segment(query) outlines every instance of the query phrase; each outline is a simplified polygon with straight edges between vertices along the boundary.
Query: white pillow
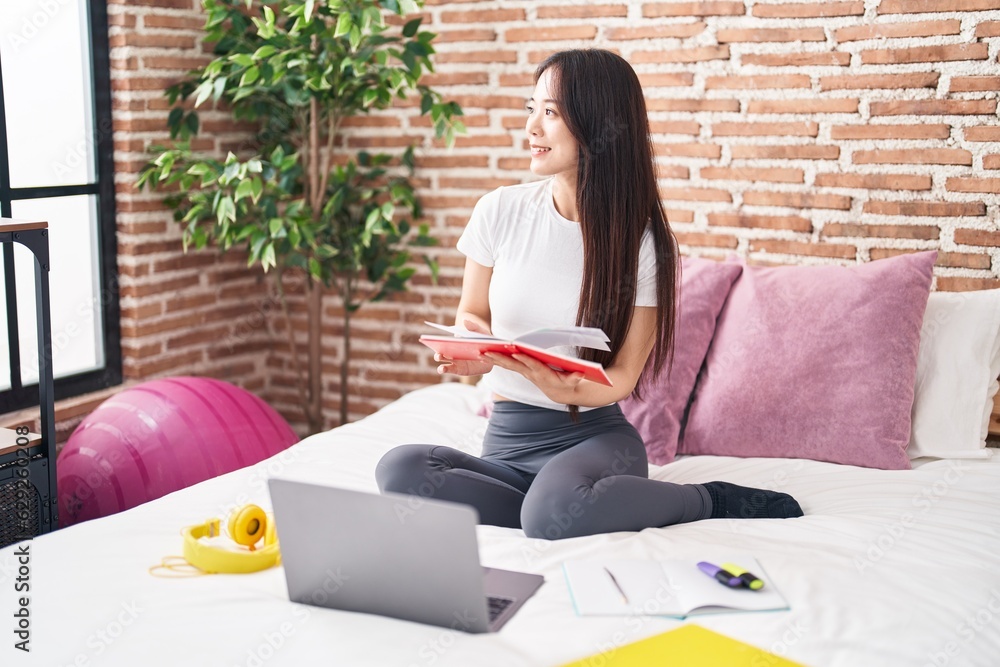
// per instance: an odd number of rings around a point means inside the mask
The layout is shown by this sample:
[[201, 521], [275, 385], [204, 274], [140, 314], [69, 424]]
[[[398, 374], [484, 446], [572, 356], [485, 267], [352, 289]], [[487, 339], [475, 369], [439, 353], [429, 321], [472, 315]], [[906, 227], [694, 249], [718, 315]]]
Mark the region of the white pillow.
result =
[[931, 292], [925, 312], [920, 339], [910, 441], [906, 451], [911, 459], [919, 457], [952, 458], [989, 458], [993, 452], [984, 447], [994, 398], [1000, 386], [997, 379], [1000, 374], [1000, 289], [966, 292]]

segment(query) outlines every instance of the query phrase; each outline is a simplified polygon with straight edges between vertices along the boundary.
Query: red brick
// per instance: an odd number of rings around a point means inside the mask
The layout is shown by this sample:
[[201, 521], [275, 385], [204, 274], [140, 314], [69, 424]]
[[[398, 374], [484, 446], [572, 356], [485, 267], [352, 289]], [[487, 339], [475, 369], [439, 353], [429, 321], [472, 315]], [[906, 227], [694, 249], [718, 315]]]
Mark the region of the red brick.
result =
[[994, 115], [997, 109], [997, 100], [926, 100], [879, 102], [873, 102], [870, 106], [870, 112], [872, 116], [904, 115]]
[[665, 143], [659, 142], [654, 144], [654, 154], [659, 157], [699, 157], [717, 159], [721, 157], [721, 146], [712, 144], [696, 143]]
[[651, 51], [637, 51], [633, 52], [630, 62], [634, 64], [651, 63], [690, 63], [714, 60], [728, 60], [730, 56], [729, 45], [722, 46], [708, 46], [679, 49], [663, 49]]
[[535, 42], [569, 40], [591, 40], [597, 35], [597, 27], [593, 25], [582, 25], [580, 26], [540, 27], [520, 28], [508, 29], [505, 33], [506, 42]]
[[937, 226], [927, 225], [883, 225], [836, 223], [825, 223], [822, 229], [820, 237], [857, 237], [896, 238], [914, 240], [934, 240], [938, 239], [940, 231]]
[[738, 112], [740, 108], [739, 100], [727, 99], [675, 99], [653, 98], [646, 100], [648, 111], [678, 111], [693, 112], [702, 111], [725, 112]]
[[686, 17], [693, 16], [738, 16], [746, 14], [745, 5], [741, 2], [733, 2], [720, 1], [716, 2], [679, 2], [647, 3], [642, 6], [642, 16], [652, 18], [664, 16]]
[[458, 177], [447, 177], [443, 175], [439, 178], [439, 188], [446, 188], [469, 189], [480, 191], [490, 191], [502, 186], [508, 186], [517, 184], [521, 182], [517, 179], [494, 178], [480, 177], [470, 177], [466, 178]]
[[964, 128], [964, 137], [966, 141], [975, 142], [985, 142], [1000, 141], [1000, 126], [973, 126]]
[[757, 113], [764, 114], [806, 113], [815, 114], [842, 113], [858, 113], [859, 100], [854, 98], [820, 99], [810, 98], [808, 99], [759, 100], [753, 100], [748, 103], [747, 113], [753, 114]]
[[906, 190], [913, 191], [930, 190], [932, 186], [932, 177], [928, 175], [886, 174], [856, 174], [822, 173], [816, 175], [815, 185], [821, 187], [833, 187], [875, 190], [879, 189], [890, 190]]
[[942, 35], [959, 35], [961, 30], [961, 21], [957, 19], [933, 21], [896, 23], [888, 24], [868, 24], [844, 27], [834, 31], [835, 40], [840, 43], [852, 41], [886, 38], [922, 37]]
[[878, 14], [893, 14], [982, 11], [995, 10], [1000, 9], [1000, 0], [883, 0], [878, 6]]
[[749, 252], [763, 252], [779, 254], [799, 255], [817, 257], [825, 257], [843, 259], [855, 259], [857, 255], [857, 249], [855, 245], [843, 244], [815, 243], [798, 241], [780, 240], [750, 239]]
[[808, 88], [812, 85], [809, 75], [760, 75], [758, 76], [706, 76], [705, 85], [706, 90], [719, 89], [775, 89]]
[[733, 236], [715, 233], [675, 231], [674, 233], [679, 244], [690, 246], [705, 246], [710, 247], [735, 249], [738, 244], [738, 239]]
[[819, 42], [827, 40], [823, 28], [817, 27], [815, 28], [734, 28], [724, 29], [720, 28], [717, 32], [717, 41], [721, 43], [742, 42], [754, 43], [769, 42]]
[[695, 121], [650, 121], [650, 132], [653, 134], [670, 134], [696, 136], [700, 135], [700, 124]]
[[713, 136], [803, 136], [814, 137], [818, 136], [818, 123], [810, 122], [762, 123], [728, 122], [714, 122], [711, 127]]
[[434, 87], [438, 86], [457, 85], [485, 85], [489, 83], [489, 73], [485, 71], [478, 72], [455, 72], [428, 74], [421, 78], [421, 83]]
[[823, 194], [813, 194], [797, 192], [783, 192], [749, 191], [743, 194], [743, 204], [749, 206], [777, 206], [795, 208], [814, 208], [844, 210], [850, 210], [851, 204], [851, 198], [846, 196]]
[[993, 289], [1000, 288], [1000, 279], [990, 278], [980, 278], [949, 276], [938, 276], [936, 284], [938, 291], [954, 291], [958, 292]]
[[709, 226], [720, 226], [750, 228], [758, 228], [780, 230], [787, 230], [799, 232], [809, 232], [813, 229], [810, 219], [799, 216], [777, 216], [751, 215], [736, 213], [708, 213], [707, 218]]
[[1000, 90], [1000, 76], [956, 76], [951, 79], [949, 88], [949, 92], [975, 92], [986, 91], [990, 92]]
[[518, 54], [516, 51], [495, 49], [484, 51], [452, 51], [444, 52], [440, 51], [434, 54], [433, 58], [435, 65], [442, 63], [513, 63], [517, 62]]
[[688, 38], [701, 34], [706, 28], [706, 24], [702, 21], [692, 23], [680, 23], [665, 25], [613, 28], [606, 28], [605, 37], [612, 42], [638, 39], [657, 38]]
[[846, 66], [850, 64], [851, 57], [849, 53], [837, 52], [805, 52], [803, 53], [756, 54], [744, 54], [741, 59], [743, 65], [756, 65], [772, 67], [791, 66]]
[[963, 165], [972, 166], [972, 154], [969, 150], [959, 149], [880, 149], [868, 151], [855, 151], [852, 156], [852, 161], [856, 164], [927, 164], [950, 165]]
[[831, 139], [836, 140], [893, 139], [947, 139], [950, 135], [950, 126], [945, 124], [895, 125], [891, 124], [869, 125], [843, 125], [831, 127]]
[[804, 183], [804, 173], [802, 169], [763, 167], [756, 168], [750, 167], [703, 167], [700, 171], [700, 177], [707, 180], [728, 180], [762, 182]]
[[759, 145], [755, 144], [747, 145], [731, 145], [730, 151], [733, 159], [802, 159], [835, 160], [839, 157], [840, 151], [839, 146], [821, 145]]
[[762, 18], [817, 18], [851, 16], [862, 16], [864, 12], [864, 2], [857, 1], [853, 2], [796, 3], [758, 3], [754, 5], [752, 16]]
[[975, 35], [976, 38], [992, 37], [1000, 36], [1000, 21], [985, 21], [977, 24]]
[[500, 74], [499, 79], [499, 85], [506, 87], [514, 86], [519, 87], [528, 87], [533, 86], [533, 74], [529, 72], [523, 72], [525, 73], [509, 74]]
[[491, 42], [496, 41], [497, 37], [496, 31], [492, 29], [460, 29], [458, 30], [445, 30], [437, 31], [436, 44], [446, 43], [469, 42]]
[[600, 17], [627, 17], [628, 7], [624, 4], [588, 4], [584, 6], [544, 6], [536, 8], [536, 14], [538, 19], [553, 18], [581, 18], [588, 19]]
[[995, 247], [1000, 247], [1000, 232], [979, 229], [961, 228], [954, 229], [954, 240], [956, 244]]
[[940, 202], [918, 201], [887, 201], [869, 200], [864, 203], [863, 212], [878, 215], [904, 216], [915, 217], [949, 217], [982, 216], [986, 215], [986, 208], [984, 202]]
[[525, 9], [509, 8], [507, 9], [482, 9], [466, 11], [445, 11], [440, 14], [441, 23], [492, 23], [512, 21], [522, 21], [526, 19]]
[[204, 18], [200, 17], [187, 16], [165, 15], [150, 13], [143, 15], [143, 27], [148, 28], [158, 28], [188, 30], [201, 30], [205, 23]]
[[694, 81], [694, 77], [693, 73], [681, 72], [669, 72], [667, 73], [638, 74], [639, 81], [644, 88], [655, 87], [680, 87], [693, 85]]
[[992, 154], [983, 156], [983, 168], [989, 170], [993, 170], [1000, 169], [1000, 154]]
[[842, 75], [819, 77], [820, 90], [869, 89], [936, 88], [941, 74], [937, 72], [918, 72], [903, 74]]
[[704, 201], [731, 202], [732, 198], [731, 194], [725, 190], [698, 188], [661, 188], [661, 196], [666, 201], [671, 201], [675, 200], [684, 201]]
[[956, 44], [896, 49], [888, 49], [866, 50], [861, 51], [861, 63], [866, 64], [898, 64], [928, 62], [936, 63], [948, 61], [985, 60], [989, 57], [987, 43], [974, 43], [972, 44]]
[[946, 190], [953, 192], [983, 193], [990, 194], [1000, 194], [1000, 178], [962, 178], [957, 177], [946, 179]]

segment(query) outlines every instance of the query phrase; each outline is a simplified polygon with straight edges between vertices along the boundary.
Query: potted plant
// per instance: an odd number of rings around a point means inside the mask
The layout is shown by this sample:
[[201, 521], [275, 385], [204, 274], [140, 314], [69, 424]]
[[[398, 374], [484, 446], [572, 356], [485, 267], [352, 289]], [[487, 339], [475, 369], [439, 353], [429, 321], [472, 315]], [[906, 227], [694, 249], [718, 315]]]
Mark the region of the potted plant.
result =
[[[421, 17], [406, 21], [398, 31], [391, 31], [384, 18], [387, 11], [402, 17], [422, 7], [422, 0], [281, 0], [264, 4], [258, 0], [204, 0], [206, 41], [214, 44], [213, 60], [165, 91], [172, 108], [168, 120], [173, 146], [153, 146], [154, 158], [141, 170], [137, 186], [170, 190], [166, 200], [183, 226], [183, 248], [202, 248], [211, 242], [223, 249], [246, 248], [249, 266], [258, 264], [265, 273], [272, 269], [290, 330], [282, 277], [286, 271], [302, 271], [308, 315], [307, 364], [303, 374], [293, 334], [289, 336], [294, 367], [300, 378], [299, 393], [310, 432], [322, 430], [321, 331], [322, 297], [326, 288], [334, 288], [344, 306], [344, 353], [341, 365], [340, 423], [346, 422], [351, 315], [363, 305], [404, 289], [416, 269], [409, 265], [413, 248], [435, 244], [425, 224], [414, 229], [411, 221], [421, 218], [421, 208], [410, 179], [414, 168], [412, 145], [398, 157], [364, 152], [335, 161], [338, 133], [345, 118], [392, 106], [393, 100], [419, 94], [421, 114], [430, 114], [437, 137], [444, 136], [450, 148], [457, 133], [464, 132], [460, 107], [419, 82], [424, 70], [432, 71], [433, 33], [420, 30]], [[189, 141], [199, 130], [198, 109], [210, 101], [228, 109], [235, 120], [253, 122], [258, 131], [245, 148], [222, 159], [193, 154]], [[437, 264], [423, 255], [436, 281]]]

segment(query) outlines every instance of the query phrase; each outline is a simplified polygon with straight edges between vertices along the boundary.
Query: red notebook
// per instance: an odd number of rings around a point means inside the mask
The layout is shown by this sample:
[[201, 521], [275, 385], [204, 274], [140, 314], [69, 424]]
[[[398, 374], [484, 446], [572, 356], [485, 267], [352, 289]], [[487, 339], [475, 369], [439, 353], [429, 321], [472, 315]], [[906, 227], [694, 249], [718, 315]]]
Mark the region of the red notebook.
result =
[[583, 378], [608, 386], [614, 386], [600, 364], [556, 353], [531, 342], [537, 342], [547, 346], [564, 345], [574, 345], [607, 349], [605, 334], [598, 329], [583, 327], [570, 327], [558, 329], [539, 329], [509, 341], [452, 327], [446, 327], [428, 322], [427, 324], [446, 331], [455, 332], [455, 336], [423, 335], [418, 340], [445, 357], [456, 360], [478, 360], [483, 352], [496, 352], [508, 354], [522, 353], [561, 371], [583, 373]]

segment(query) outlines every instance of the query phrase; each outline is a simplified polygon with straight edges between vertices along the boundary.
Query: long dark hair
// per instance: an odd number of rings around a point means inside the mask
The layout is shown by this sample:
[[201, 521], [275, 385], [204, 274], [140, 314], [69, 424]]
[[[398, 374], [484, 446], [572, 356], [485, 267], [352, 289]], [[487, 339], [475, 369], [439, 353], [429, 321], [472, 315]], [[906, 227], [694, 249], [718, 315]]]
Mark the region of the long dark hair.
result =
[[[625, 342], [635, 304], [640, 248], [647, 223], [651, 228], [657, 262], [656, 274], [657, 322], [653, 351], [634, 393], [640, 396], [642, 383], [653, 381], [671, 360], [675, 326], [675, 297], [679, 265], [676, 242], [667, 220], [658, 191], [646, 107], [640, 82], [629, 62], [612, 52], [599, 49], [582, 49], [557, 52], [545, 59], [535, 70], [534, 83], [551, 67], [551, 87], [565, 123], [579, 146], [576, 200], [584, 247], [584, 265], [577, 325], [602, 327], [610, 339], [610, 351], [580, 348], [580, 358], [611, 365]], [[569, 406], [571, 416], [576, 420], [579, 406]]]

